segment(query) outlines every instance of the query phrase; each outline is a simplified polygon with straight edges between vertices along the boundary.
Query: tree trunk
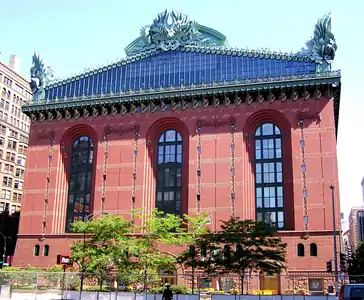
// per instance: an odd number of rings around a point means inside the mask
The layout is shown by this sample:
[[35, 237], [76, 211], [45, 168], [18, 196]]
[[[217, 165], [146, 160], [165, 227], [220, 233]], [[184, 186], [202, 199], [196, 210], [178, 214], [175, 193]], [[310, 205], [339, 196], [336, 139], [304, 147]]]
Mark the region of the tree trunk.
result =
[[245, 294], [244, 293], [244, 272], [241, 276], [241, 295]]

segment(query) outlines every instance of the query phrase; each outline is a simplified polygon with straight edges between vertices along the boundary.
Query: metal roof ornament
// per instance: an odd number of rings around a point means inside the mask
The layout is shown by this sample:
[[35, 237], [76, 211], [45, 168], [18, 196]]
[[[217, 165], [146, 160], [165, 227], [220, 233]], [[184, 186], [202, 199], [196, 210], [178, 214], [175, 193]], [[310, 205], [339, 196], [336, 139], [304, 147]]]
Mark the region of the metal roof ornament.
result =
[[219, 46], [224, 45], [226, 41], [226, 37], [212, 29], [198, 24], [197, 22], [189, 20], [188, 16], [183, 13], [174, 11], [168, 12], [166, 9], [164, 12], [160, 13], [150, 26], [145, 26], [141, 28], [140, 37], [131, 43], [125, 50], [125, 51], [129, 57], [148, 50], [161, 50], [165, 51], [174, 50], [181, 46], [190, 45], [210, 45]]
[[46, 67], [40, 55], [34, 52], [32, 59], [32, 65], [30, 69], [31, 78], [30, 85], [33, 95], [33, 101], [37, 101], [45, 98], [45, 88], [48, 83], [52, 83], [53, 77], [53, 71], [51, 67]]
[[306, 43], [306, 48], [302, 48], [302, 53], [310, 55], [315, 62], [318, 66], [318, 71], [324, 72], [331, 70], [331, 65], [335, 57], [336, 52], [338, 47], [335, 39], [334, 35], [331, 30], [331, 17], [330, 13], [327, 15], [325, 15], [321, 18], [320, 18], [315, 26], [314, 34], [313, 38]]

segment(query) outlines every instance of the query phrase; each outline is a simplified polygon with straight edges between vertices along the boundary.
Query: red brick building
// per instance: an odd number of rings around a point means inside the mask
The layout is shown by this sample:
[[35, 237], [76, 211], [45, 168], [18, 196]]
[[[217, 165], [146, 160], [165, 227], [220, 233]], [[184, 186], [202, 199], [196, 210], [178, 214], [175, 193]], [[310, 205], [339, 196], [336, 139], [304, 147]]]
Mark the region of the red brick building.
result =
[[[128, 218], [132, 208], [159, 209], [179, 215], [206, 211], [210, 216], [212, 229], [218, 229], [220, 220], [226, 219], [233, 213], [240, 218], [266, 220], [277, 226], [281, 236], [288, 245], [288, 274], [326, 271], [326, 261], [333, 258], [333, 227], [330, 185], [334, 185], [335, 204], [339, 209], [336, 139], [339, 114], [340, 86], [340, 72], [330, 70], [337, 46], [330, 31], [330, 17], [326, 16], [318, 21], [314, 38], [307, 43], [308, 49], [295, 54], [231, 49], [226, 47], [226, 38], [221, 33], [201, 25], [179, 27], [175, 25], [179, 15], [164, 13], [159, 15], [148, 30], [126, 48], [127, 59], [47, 86], [43, 85], [42, 69], [35, 55], [32, 69], [34, 102], [22, 108], [32, 118], [19, 235], [13, 265], [48, 267], [56, 263], [57, 254], [68, 254], [71, 243], [81, 237], [68, 232], [73, 220], [81, 220], [89, 215], [118, 214]], [[157, 34], [159, 28], [167, 28], [172, 34]], [[162, 17], [170, 17], [169, 25], [161, 24]], [[334, 220], [339, 225], [340, 216], [338, 208]], [[316, 44], [321, 36], [323, 44]]]

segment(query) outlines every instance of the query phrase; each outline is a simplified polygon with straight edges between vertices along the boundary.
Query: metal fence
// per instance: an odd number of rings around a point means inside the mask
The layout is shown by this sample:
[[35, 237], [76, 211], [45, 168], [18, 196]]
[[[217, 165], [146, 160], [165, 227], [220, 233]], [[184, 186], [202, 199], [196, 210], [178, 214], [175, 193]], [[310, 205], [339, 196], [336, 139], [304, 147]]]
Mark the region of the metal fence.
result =
[[[49, 292], [57, 293], [63, 297], [64, 293], [68, 291], [83, 293], [92, 292], [146, 294], [161, 294], [166, 283], [171, 284], [175, 295], [198, 295], [203, 298], [208, 298], [212, 295], [254, 295], [258, 296], [281, 295], [327, 295], [334, 294], [335, 276], [328, 274], [311, 274], [307, 273], [275, 276], [249, 275], [242, 276], [236, 275], [167, 274], [151, 275], [116, 274], [112, 273], [104, 274], [96, 274], [41, 272], [12, 271], [14, 272], [0, 272], [0, 286], [5, 287], [10, 287], [11, 293], [33, 293], [37, 294]], [[364, 277], [350, 277], [341, 275], [338, 279], [340, 289], [341, 283], [358, 282], [364, 282]]]

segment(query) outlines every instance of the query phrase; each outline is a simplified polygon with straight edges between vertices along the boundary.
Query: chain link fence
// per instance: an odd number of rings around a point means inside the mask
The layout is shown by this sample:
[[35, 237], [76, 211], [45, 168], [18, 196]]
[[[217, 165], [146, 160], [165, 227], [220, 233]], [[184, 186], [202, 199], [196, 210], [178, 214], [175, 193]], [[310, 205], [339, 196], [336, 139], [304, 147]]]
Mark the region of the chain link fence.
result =
[[[35, 272], [15, 271], [13, 272], [0, 272], [0, 284], [1, 288], [0, 299], [42, 299], [46, 300], [51, 299], [99, 299], [148, 300], [161, 300], [165, 284], [169, 283], [172, 287], [175, 300], [185, 298], [189, 300], [207, 299], [218, 300], [232, 297], [247, 300], [264, 297], [271, 298], [294, 296], [326, 296], [335, 295], [335, 277], [331, 274], [297, 274], [274, 276], [244, 275], [243, 280], [241, 275], [222, 275], [180, 274], [140, 275], [111, 273], [105, 274], [95, 274], [43, 272]], [[364, 276], [351, 277], [338, 275], [339, 289], [342, 284], [351, 282], [364, 283]]]

